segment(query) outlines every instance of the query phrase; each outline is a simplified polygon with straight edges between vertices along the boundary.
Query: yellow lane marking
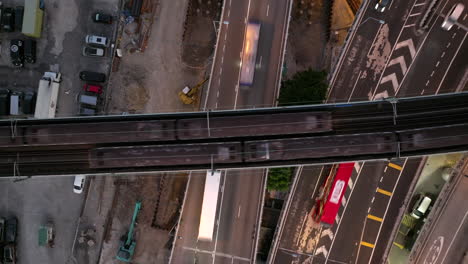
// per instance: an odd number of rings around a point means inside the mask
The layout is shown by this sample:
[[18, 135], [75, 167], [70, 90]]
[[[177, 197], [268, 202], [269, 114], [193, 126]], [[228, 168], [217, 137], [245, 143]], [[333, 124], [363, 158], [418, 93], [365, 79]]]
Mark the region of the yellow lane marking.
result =
[[394, 242], [393, 243], [394, 245], [401, 249], [405, 248], [404, 247], [404, 246], [398, 243]]
[[367, 247], [374, 248], [374, 244], [369, 243], [367, 242], [361, 241], [361, 243], [360, 244]]
[[402, 167], [393, 163], [389, 163], [388, 166], [392, 168], [396, 169], [400, 171], [402, 170]]
[[392, 195], [392, 192], [387, 191], [379, 188], [378, 187], [376, 191], [385, 195], [390, 196]]
[[383, 219], [373, 215], [368, 214], [367, 218], [368, 216], [368, 218], [376, 221], [381, 222], [383, 221]]

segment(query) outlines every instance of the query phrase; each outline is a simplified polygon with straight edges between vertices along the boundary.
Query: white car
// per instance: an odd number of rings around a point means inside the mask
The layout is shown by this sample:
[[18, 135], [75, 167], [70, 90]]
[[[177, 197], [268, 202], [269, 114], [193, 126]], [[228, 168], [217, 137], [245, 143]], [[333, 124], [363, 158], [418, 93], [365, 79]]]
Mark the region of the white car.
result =
[[85, 181], [85, 176], [83, 175], [76, 175], [74, 179], [74, 184], [73, 189], [74, 193], [75, 193], [79, 194], [83, 192], [84, 185]]
[[87, 35], [85, 38], [85, 40], [86, 44], [93, 45], [102, 46], [106, 47], [108, 44], [107, 38], [105, 37], [93, 35]]
[[443, 30], [449, 31], [456, 22], [463, 12], [464, 8], [464, 5], [460, 3], [456, 3], [447, 14], [441, 26]]
[[104, 56], [104, 49], [100, 48], [92, 47], [88, 46], [84, 46], [86, 47], [83, 47], [83, 55], [85, 56], [96, 57], [100, 57]]

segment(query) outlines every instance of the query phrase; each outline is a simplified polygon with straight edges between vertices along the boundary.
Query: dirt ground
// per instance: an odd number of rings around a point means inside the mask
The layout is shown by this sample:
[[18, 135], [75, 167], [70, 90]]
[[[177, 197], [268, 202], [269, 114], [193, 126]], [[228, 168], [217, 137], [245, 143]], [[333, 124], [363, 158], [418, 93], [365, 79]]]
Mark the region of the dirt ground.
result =
[[185, 64], [190, 67], [201, 67], [205, 66], [213, 52], [216, 39], [216, 33], [213, 21], [219, 21], [222, 8], [222, 0], [189, 0], [189, 7], [187, 10], [187, 18], [185, 23], [183, 36], [184, 46], [182, 55], [182, 59]]
[[347, 0], [337, 0], [333, 1], [332, 10], [332, 18], [328, 14], [328, 0], [294, 0], [287, 44], [285, 60], [287, 71], [286, 78], [292, 77], [296, 72], [311, 68], [318, 71], [323, 70], [329, 71], [333, 60], [338, 55], [349, 28], [355, 16], [349, 13], [349, 8]]

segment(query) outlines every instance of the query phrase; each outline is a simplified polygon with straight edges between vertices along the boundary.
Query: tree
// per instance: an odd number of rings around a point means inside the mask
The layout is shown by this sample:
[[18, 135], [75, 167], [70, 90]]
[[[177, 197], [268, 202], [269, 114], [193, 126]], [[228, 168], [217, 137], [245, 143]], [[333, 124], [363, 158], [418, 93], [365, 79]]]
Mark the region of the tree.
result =
[[327, 75], [325, 71], [319, 71], [321, 72], [314, 71], [310, 68], [306, 70], [301, 72], [297, 72], [292, 79], [283, 81], [278, 102], [280, 106], [296, 105], [313, 104], [321, 103], [325, 100], [328, 87], [326, 79]]
[[285, 168], [273, 168], [269, 170], [267, 185], [267, 189], [270, 191], [276, 190], [277, 191], [285, 191], [289, 189], [290, 181], [291, 183], [292, 173], [292, 168], [287, 167]]

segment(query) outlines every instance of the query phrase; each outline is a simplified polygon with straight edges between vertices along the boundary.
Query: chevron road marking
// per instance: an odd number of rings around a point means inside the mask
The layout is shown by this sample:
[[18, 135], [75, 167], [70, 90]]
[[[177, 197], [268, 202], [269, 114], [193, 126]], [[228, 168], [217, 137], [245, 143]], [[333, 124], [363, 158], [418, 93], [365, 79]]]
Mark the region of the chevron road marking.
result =
[[325, 229], [323, 232], [322, 230], [321, 237], [328, 236], [330, 240], [333, 240], [334, 235], [332, 231], [330, 230], [332, 229]]
[[385, 83], [386, 82], [391, 81], [394, 91], [396, 91], [398, 89], [399, 85], [397, 78], [395, 74], [396, 73], [392, 73], [388, 75], [384, 77], [383, 77], [380, 83], [381, 84]]
[[400, 68], [401, 68], [403, 74], [405, 74], [407, 70], [407, 67], [403, 56], [400, 56], [390, 61], [388, 66], [391, 66], [396, 64], [400, 64]]
[[348, 182], [348, 187], [351, 191], [353, 187], [353, 182], [351, 178], [350, 178]]
[[326, 246], [322, 246], [320, 247], [316, 250], [315, 255], [322, 254], [326, 257], [328, 256], [328, 250], [324, 247]]
[[360, 168], [361, 168], [361, 164], [360, 166], [359, 162], [355, 162], [354, 165], [354, 170], [355, 168], [356, 172], [359, 172]]
[[407, 39], [407, 40], [397, 43], [395, 49], [403, 48], [404, 47], [408, 47], [408, 48], [410, 52], [412, 60], [413, 59], [415, 55], [416, 51], [415, 50], [414, 44], [412, 40], [413, 39]]

